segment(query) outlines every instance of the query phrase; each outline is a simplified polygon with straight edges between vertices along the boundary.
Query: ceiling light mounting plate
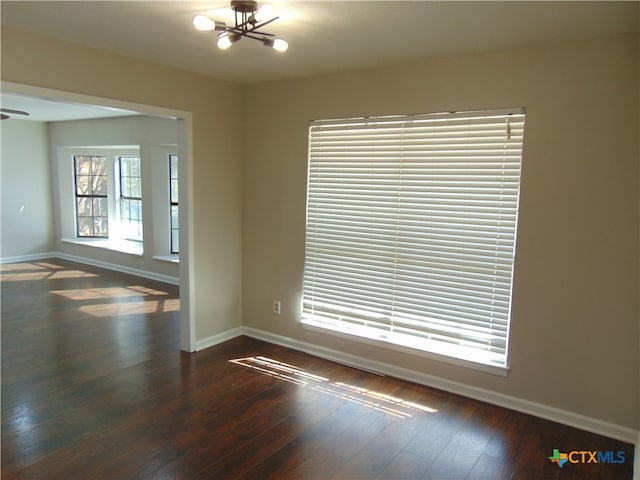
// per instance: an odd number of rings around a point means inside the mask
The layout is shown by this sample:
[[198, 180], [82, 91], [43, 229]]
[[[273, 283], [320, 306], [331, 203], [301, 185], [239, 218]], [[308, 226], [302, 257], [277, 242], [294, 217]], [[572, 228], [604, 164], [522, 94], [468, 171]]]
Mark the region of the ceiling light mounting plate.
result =
[[253, 0], [231, 0], [231, 8], [234, 12], [251, 13], [257, 11], [258, 7], [257, 1]]

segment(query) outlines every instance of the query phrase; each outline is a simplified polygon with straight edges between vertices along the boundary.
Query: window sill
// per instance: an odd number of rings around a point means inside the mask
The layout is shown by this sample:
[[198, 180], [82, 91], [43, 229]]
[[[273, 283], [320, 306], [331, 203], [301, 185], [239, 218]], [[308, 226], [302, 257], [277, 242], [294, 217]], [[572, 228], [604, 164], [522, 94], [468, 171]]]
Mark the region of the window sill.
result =
[[173, 254], [171, 255], [163, 255], [153, 256], [153, 259], [159, 261], [163, 262], [179, 264], [179, 255], [177, 254]]
[[366, 335], [361, 332], [353, 332], [329, 327], [325, 324], [318, 324], [307, 319], [300, 320], [300, 325], [305, 329], [316, 332], [336, 336], [345, 339], [362, 343], [402, 353], [425, 358], [457, 366], [464, 367], [504, 377], [508, 377], [509, 368], [501, 366], [487, 364], [427, 351], [417, 349], [395, 343], [391, 343], [375, 337]]
[[72, 239], [62, 239], [61, 241], [65, 243], [88, 246], [91, 247], [104, 249], [132, 255], [141, 256], [143, 255], [143, 247], [142, 243], [123, 240], [115, 241], [117, 240], [101, 239], [84, 239], [74, 238]]

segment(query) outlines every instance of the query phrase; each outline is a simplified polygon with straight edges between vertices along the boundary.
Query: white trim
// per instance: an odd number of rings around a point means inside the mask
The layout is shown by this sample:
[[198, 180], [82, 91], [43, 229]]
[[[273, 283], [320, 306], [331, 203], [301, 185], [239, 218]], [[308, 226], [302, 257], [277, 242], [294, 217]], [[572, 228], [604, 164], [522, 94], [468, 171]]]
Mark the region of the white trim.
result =
[[236, 327], [195, 342], [195, 351], [200, 351], [205, 349], [219, 344], [237, 337], [243, 335], [243, 327]]
[[8, 257], [4, 257], [0, 258], [0, 264], [13, 263], [24, 262], [28, 262], [41, 260], [53, 258], [58, 255], [54, 252], [42, 252], [44, 253], [31, 254], [14, 256]]
[[634, 461], [633, 474], [633, 480], [640, 480], [640, 432], [639, 430], [635, 443]]
[[370, 345], [380, 348], [391, 350], [454, 365], [472, 369], [499, 376], [506, 377], [509, 375], [509, 367], [492, 365], [472, 361], [409, 347], [405, 345], [384, 341], [375, 337], [369, 337], [359, 333], [350, 333], [319, 324], [315, 325], [308, 321], [308, 323], [302, 322], [300, 324], [301, 328], [316, 332]]
[[62, 238], [60, 242], [71, 244], [80, 245], [123, 253], [139, 257], [143, 257], [143, 248], [142, 244], [143, 243], [125, 240], [117, 241], [106, 239], [94, 239]]
[[143, 114], [164, 117], [173, 119], [186, 117], [190, 112], [174, 109], [107, 98], [67, 91], [59, 90], [12, 82], [3, 80], [1, 83], [1, 90], [9, 92], [19, 94], [39, 97], [56, 101], [63, 101], [108, 107], [139, 112]]
[[179, 130], [179, 134], [185, 136], [178, 139], [178, 154], [180, 158], [186, 158], [186, 162], [179, 161], [179, 203], [180, 207], [179, 224], [179, 240], [182, 260], [179, 264], [181, 306], [180, 325], [180, 344], [183, 351], [192, 352], [196, 351], [195, 266], [195, 248], [194, 244], [195, 238], [194, 199], [194, 142], [193, 133], [194, 129], [192, 112], [177, 121], [183, 126]]
[[179, 278], [161, 274], [139, 269], [124, 266], [100, 261], [84, 257], [59, 252], [54, 254], [54, 257], [107, 269], [137, 276], [170, 284], [177, 285], [181, 284]]
[[168, 263], [179, 264], [179, 257], [176, 253], [172, 255], [154, 255], [152, 258], [155, 260]]
[[339, 363], [365, 370], [386, 375], [424, 385], [517, 411], [626, 442], [640, 446], [640, 439], [639, 432], [633, 429], [572, 412], [542, 404], [445, 379], [420, 372], [372, 360], [264, 331], [249, 327], [242, 327], [242, 332], [247, 336], [304, 352]]

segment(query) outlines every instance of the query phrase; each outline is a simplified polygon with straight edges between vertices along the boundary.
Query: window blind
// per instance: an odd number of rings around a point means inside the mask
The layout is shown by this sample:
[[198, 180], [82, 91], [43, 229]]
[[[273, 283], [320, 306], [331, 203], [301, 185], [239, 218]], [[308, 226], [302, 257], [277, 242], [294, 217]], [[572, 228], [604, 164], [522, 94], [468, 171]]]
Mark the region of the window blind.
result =
[[490, 111], [324, 120], [310, 123], [305, 258], [302, 323], [488, 365], [506, 367], [525, 112], [523, 108]]

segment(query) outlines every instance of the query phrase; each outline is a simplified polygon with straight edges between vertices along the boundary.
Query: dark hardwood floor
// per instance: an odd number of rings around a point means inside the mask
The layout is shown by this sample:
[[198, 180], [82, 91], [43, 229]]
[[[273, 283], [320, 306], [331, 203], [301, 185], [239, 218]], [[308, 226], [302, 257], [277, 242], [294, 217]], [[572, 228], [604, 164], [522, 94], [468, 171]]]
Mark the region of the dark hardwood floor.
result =
[[[178, 287], [57, 259], [27, 263], [2, 265], [2, 313], [2, 478], [71, 479], [228, 479], [385, 479], [632, 479], [633, 446], [576, 429], [404, 381], [368, 373], [243, 336], [192, 355], [179, 352]], [[623, 452], [625, 463], [566, 463], [562, 468], [548, 459], [556, 447], [562, 453], [581, 451]]]

